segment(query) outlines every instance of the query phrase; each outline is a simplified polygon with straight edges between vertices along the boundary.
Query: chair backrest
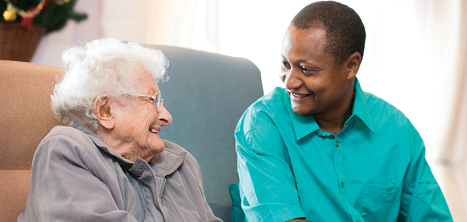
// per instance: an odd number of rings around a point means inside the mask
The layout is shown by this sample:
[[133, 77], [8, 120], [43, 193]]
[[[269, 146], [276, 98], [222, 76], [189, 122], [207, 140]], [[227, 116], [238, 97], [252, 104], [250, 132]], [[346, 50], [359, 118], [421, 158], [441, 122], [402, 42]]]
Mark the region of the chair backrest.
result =
[[206, 198], [215, 215], [227, 222], [231, 221], [230, 209], [231, 201], [228, 190], [229, 184], [238, 182], [238, 176], [237, 172], [234, 133], [236, 125], [241, 116], [248, 106], [263, 95], [260, 72], [256, 65], [244, 58], [231, 57], [218, 54], [170, 46], [153, 45], [148, 47], [161, 50], [171, 62], [167, 73], [170, 78], [167, 82], [158, 84], [164, 100], [164, 105], [172, 115], [173, 121], [171, 125], [161, 130], [161, 138], [177, 143], [189, 151], [198, 160], [202, 173]]
[[57, 125], [58, 121], [53, 117], [50, 106], [50, 96], [53, 91], [53, 86], [56, 75], [61, 75], [64, 70], [60, 68], [23, 62], [9, 61], [2, 60], [0, 66], [0, 151], [0, 222], [8, 222], [15, 221], [18, 216], [24, 209], [27, 196], [31, 164], [33, 155], [38, 144], [53, 126]]
[[[227, 222], [231, 220], [230, 209], [231, 202], [228, 190], [229, 184], [238, 182], [234, 136], [235, 125], [246, 108], [263, 94], [259, 69], [247, 59], [232, 57], [189, 49], [170, 46], [161, 46], [147, 45], [146, 47], [160, 49], [171, 62], [168, 71], [169, 81], [158, 84], [164, 99], [164, 105], [173, 117], [173, 123], [161, 131], [161, 138], [177, 143], [193, 154], [198, 161], [202, 172], [206, 197], [215, 215]], [[36, 146], [57, 122], [52, 115], [50, 107], [50, 97], [52, 93], [55, 76], [63, 73], [63, 69], [59, 68], [29, 63], [8, 61], [0, 61], [0, 105], [0, 136], [0, 222], [15, 221], [17, 217], [24, 209], [27, 196], [31, 162]]]

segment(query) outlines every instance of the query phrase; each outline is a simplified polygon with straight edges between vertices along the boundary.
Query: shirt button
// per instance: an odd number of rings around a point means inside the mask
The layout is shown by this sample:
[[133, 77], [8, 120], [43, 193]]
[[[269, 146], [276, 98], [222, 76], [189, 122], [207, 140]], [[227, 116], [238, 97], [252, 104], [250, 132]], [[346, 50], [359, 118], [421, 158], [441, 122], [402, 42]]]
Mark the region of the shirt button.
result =
[[344, 186], [344, 182], [341, 182], [341, 187], [343, 190]]
[[339, 147], [339, 142], [336, 142], [336, 147]]

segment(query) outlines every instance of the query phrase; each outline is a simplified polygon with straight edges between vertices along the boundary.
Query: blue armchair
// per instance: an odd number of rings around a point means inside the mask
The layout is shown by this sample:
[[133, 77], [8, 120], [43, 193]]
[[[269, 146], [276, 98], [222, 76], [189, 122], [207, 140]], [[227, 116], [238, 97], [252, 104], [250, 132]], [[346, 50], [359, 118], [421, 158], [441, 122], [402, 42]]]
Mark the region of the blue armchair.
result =
[[234, 132], [238, 120], [249, 105], [263, 95], [263, 91], [259, 69], [249, 60], [189, 49], [170, 46], [153, 46], [148, 47], [159, 49], [166, 55], [171, 64], [168, 69], [169, 81], [159, 85], [164, 101], [164, 105], [173, 117], [173, 123], [161, 132], [161, 138], [174, 142], [188, 150], [198, 160], [203, 177], [206, 198], [216, 216], [221, 218], [225, 222], [231, 221], [231, 200], [229, 194], [229, 184], [238, 183], [238, 177], [236, 169], [236, 160]]

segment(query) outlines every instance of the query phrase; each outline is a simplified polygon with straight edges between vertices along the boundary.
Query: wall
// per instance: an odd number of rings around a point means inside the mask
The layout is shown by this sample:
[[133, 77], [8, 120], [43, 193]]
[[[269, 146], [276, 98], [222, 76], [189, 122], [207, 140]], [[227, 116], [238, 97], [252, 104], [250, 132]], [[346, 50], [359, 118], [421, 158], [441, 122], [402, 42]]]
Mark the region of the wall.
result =
[[100, 25], [100, 17], [102, 1], [100, 0], [78, 0], [74, 8], [76, 12], [83, 12], [87, 14], [89, 18], [77, 24], [75, 21], [69, 21], [65, 28], [57, 32], [50, 33], [42, 38], [31, 61], [33, 63], [41, 64], [60, 67], [62, 66], [62, 62], [61, 55], [64, 50], [74, 44], [80, 41], [87, 41], [102, 37]]

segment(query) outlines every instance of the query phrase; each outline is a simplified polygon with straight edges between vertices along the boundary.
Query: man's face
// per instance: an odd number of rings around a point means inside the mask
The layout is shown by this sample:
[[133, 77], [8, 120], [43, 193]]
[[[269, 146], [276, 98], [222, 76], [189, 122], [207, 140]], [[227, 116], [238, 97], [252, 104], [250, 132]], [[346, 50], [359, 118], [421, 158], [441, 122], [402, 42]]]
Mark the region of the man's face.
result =
[[326, 34], [325, 30], [320, 28], [312, 29], [298, 29], [291, 24], [285, 34], [282, 45], [282, 62], [280, 74], [280, 78], [284, 83], [290, 97], [293, 112], [299, 115], [331, 115], [338, 110], [342, 110], [342, 106], [346, 106], [345, 99], [345, 95], [349, 86], [349, 79], [347, 74], [346, 61], [341, 65], [336, 65], [334, 57], [323, 52], [323, 47], [326, 43]]

